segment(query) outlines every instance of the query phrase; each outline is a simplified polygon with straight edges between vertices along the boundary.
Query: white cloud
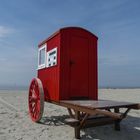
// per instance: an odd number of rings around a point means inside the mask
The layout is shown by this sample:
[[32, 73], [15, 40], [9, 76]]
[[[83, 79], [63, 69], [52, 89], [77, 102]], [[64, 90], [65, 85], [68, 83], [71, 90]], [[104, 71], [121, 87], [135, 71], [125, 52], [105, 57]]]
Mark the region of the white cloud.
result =
[[0, 38], [5, 37], [10, 34], [13, 33], [14, 30], [8, 27], [2, 26], [0, 24]]

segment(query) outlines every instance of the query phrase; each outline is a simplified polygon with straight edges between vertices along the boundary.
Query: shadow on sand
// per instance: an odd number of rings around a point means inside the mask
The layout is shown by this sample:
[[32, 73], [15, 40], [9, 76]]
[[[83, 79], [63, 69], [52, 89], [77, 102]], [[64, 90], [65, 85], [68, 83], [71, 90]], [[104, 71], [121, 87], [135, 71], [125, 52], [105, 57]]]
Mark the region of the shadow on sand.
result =
[[[121, 131], [115, 131], [114, 129], [114, 125], [108, 125], [96, 127], [89, 128], [83, 129], [81, 131], [81, 140], [140, 140], [140, 118], [138, 117], [127, 116], [127, 118], [122, 121], [121, 124]], [[65, 125], [65, 123], [64, 123], [66, 118], [69, 118], [69, 115], [63, 115], [61, 116], [55, 116], [47, 117], [43, 117], [40, 123], [44, 125], [56, 126]]]
[[64, 123], [66, 118], [69, 118], [69, 115], [63, 115], [59, 116], [55, 116], [47, 117], [46, 116], [41, 119], [40, 124], [46, 125], [55, 126], [65, 125], [65, 123]]

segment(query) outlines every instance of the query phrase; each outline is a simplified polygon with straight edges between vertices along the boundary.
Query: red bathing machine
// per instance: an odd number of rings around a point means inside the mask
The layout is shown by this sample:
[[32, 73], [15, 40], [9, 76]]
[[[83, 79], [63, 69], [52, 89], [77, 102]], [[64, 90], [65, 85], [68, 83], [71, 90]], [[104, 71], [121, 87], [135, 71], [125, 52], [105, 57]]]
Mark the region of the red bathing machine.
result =
[[29, 104], [29, 112], [31, 117], [33, 121], [38, 122], [41, 118], [43, 114], [44, 106], [44, 101], [56, 103], [55, 104], [68, 100], [98, 100], [98, 96], [97, 65], [97, 42], [98, 38], [90, 32], [82, 28], [76, 27], [67, 27], [59, 30], [38, 45], [38, 61], [37, 78], [33, 78], [30, 85], [29, 90], [28, 102]]
[[90, 99], [97, 100], [98, 98], [97, 94], [98, 90], [97, 73], [97, 42], [98, 38], [92, 33], [82, 28], [76, 27], [67, 27], [61, 29], [56, 32], [51, 36], [39, 44], [38, 49], [38, 75], [37, 77], [41, 80], [43, 87], [45, 100], [52, 100], [57, 101], [62, 100], [85, 99]]
[[[97, 42], [98, 38], [90, 32], [84, 29], [77, 27], [68, 27], [66, 28], [62, 28], [47, 39], [40, 43], [38, 47], [38, 71], [37, 78], [33, 78], [30, 85], [29, 90], [28, 102], [29, 112], [31, 119], [35, 122], [40, 122], [43, 115], [44, 109], [44, 101], [51, 103], [62, 106], [67, 108], [70, 117], [65, 120], [66, 124], [74, 127], [75, 133], [75, 138], [80, 138], [80, 129], [95, 126], [114, 123], [115, 125], [115, 130], [120, 130], [120, 123], [123, 118], [125, 118], [130, 109], [140, 109], [140, 104], [135, 103], [121, 102], [112, 101], [104, 100], [98, 100], [97, 67]], [[118, 110], [125, 107], [124, 113]]]

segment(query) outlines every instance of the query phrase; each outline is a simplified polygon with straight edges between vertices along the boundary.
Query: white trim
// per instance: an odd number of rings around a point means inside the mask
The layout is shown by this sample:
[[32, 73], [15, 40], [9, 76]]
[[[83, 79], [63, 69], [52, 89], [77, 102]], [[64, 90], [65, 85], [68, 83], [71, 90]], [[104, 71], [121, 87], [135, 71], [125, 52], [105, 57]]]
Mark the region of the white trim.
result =
[[[57, 47], [47, 52], [47, 62], [46, 62], [46, 66], [48, 69], [49, 67], [56, 66], [57, 65]], [[53, 54], [51, 54], [52, 52]], [[54, 53], [53, 52], [54, 52]], [[50, 55], [51, 54], [51, 55]]]
[[[38, 50], [38, 70], [41, 69], [45, 68], [46, 66], [46, 56], [47, 44], [45, 44], [41, 46]], [[44, 49], [45, 47], [45, 58], [44, 63], [40, 65], [39, 63], [39, 59], [41, 58], [39, 58], [40, 54], [40, 51]]]

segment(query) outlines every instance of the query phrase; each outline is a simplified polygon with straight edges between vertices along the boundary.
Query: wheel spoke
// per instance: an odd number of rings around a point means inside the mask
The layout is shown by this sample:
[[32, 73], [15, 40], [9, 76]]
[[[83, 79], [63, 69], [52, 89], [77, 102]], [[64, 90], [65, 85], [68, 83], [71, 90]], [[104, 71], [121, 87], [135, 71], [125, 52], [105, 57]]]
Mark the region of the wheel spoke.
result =
[[35, 88], [36, 93], [35, 93], [38, 98], [39, 96], [39, 90], [37, 85]]
[[39, 102], [38, 100], [37, 105], [38, 110], [40, 110], [40, 100]]

